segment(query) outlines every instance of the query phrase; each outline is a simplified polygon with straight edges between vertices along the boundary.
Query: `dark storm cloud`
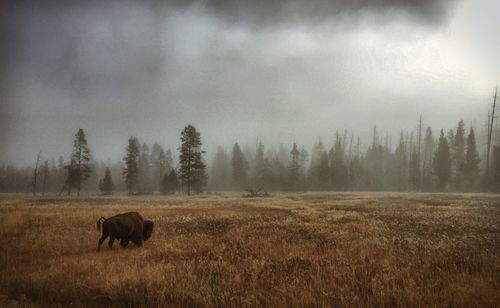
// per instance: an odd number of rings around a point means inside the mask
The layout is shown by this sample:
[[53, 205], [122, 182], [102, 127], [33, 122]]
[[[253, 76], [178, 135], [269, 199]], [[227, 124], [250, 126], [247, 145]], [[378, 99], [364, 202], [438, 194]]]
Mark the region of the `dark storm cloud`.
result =
[[174, 1], [177, 6], [185, 7], [194, 4], [198, 4], [224, 19], [232, 23], [244, 22], [254, 26], [273, 25], [284, 23], [316, 23], [331, 19], [343, 14], [357, 14], [364, 12], [384, 13], [398, 11], [407, 13], [425, 23], [439, 23], [449, 12], [450, 6], [455, 0], [307, 0], [256, 0], [252, 1], [240, 0], [206, 0], [204, 1]]

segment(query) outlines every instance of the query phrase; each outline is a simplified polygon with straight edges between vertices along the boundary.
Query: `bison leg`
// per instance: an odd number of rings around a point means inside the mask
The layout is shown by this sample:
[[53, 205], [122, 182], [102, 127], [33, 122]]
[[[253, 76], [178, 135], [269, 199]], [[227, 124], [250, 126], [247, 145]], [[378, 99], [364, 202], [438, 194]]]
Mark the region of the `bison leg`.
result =
[[113, 245], [115, 238], [116, 237], [110, 236], [110, 238], [108, 244], [109, 248], [111, 249]]
[[133, 238], [132, 241], [135, 245], [140, 247], [141, 245], [142, 247], [142, 236], [137, 236]]
[[98, 244], [97, 251], [100, 251], [100, 248], [102, 244], [108, 236], [108, 234], [103, 232], [103, 233], [100, 239], [99, 240]]
[[126, 248], [129, 243], [129, 239], [121, 239], [120, 243], [121, 247]]

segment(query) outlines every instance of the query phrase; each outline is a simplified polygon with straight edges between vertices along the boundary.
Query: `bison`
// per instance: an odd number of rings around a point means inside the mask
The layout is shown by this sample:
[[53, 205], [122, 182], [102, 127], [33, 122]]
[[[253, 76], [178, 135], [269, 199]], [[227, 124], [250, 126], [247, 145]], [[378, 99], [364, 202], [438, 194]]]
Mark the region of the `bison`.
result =
[[109, 248], [112, 248], [115, 239], [120, 240], [120, 245], [125, 248], [131, 240], [136, 246], [141, 246], [143, 241], [147, 240], [151, 237], [155, 223], [149, 220], [144, 220], [140, 214], [136, 212], [128, 212], [108, 218], [101, 217], [97, 222], [97, 228], [100, 232], [102, 224], [102, 234], [98, 244], [97, 251], [99, 251], [102, 244], [109, 235], [110, 238], [108, 244]]

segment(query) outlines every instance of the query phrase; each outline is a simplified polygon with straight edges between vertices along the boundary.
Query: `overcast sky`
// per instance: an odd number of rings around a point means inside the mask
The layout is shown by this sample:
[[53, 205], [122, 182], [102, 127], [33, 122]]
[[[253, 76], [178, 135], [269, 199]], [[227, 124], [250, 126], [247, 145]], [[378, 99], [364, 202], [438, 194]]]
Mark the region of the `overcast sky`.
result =
[[414, 129], [421, 113], [426, 124], [436, 128], [453, 128], [460, 118], [482, 130], [492, 98], [495, 84], [500, 83], [500, 2], [493, 0], [460, 1], [444, 0], [342, 0], [280, 1], [207, 0], [203, 1], [114, 1], [71, 1], [2, 1], [0, 8], [0, 163], [32, 165], [37, 151], [41, 150], [46, 158], [70, 153], [74, 134], [81, 126], [87, 133], [89, 143], [96, 159], [121, 160], [128, 137], [132, 135], [147, 143], [157, 142], [172, 149], [178, 148], [180, 130], [189, 123], [198, 127], [210, 155], [217, 144], [228, 147], [236, 141], [251, 144], [258, 138], [269, 144], [297, 142], [309, 147], [319, 135], [329, 145], [336, 130], [348, 130], [367, 139], [375, 124], [381, 132], [390, 131], [397, 135], [400, 129]]

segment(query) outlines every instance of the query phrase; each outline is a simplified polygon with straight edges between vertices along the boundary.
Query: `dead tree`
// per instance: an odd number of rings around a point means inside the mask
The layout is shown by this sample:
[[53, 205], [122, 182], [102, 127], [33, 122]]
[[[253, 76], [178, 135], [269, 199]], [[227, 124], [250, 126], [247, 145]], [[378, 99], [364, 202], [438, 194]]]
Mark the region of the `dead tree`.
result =
[[495, 118], [495, 112], [497, 96], [497, 88], [496, 86], [495, 92], [492, 109], [491, 114], [491, 118], [489, 114], [488, 119], [488, 124], [487, 145], [486, 165], [485, 174], [485, 179], [488, 184], [489, 178], [489, 173], [490, 157], [490, 153], [492, 134], [493, 126], [493, 122]]
[[247, 190], [248, 194], [245, 194], [244, 197], [246, 198], [263, 197], [268, 197], [270, 196], [267, 191], [262, 192], [262, 189], [255, 190], [252, 188], [248, 188]]

